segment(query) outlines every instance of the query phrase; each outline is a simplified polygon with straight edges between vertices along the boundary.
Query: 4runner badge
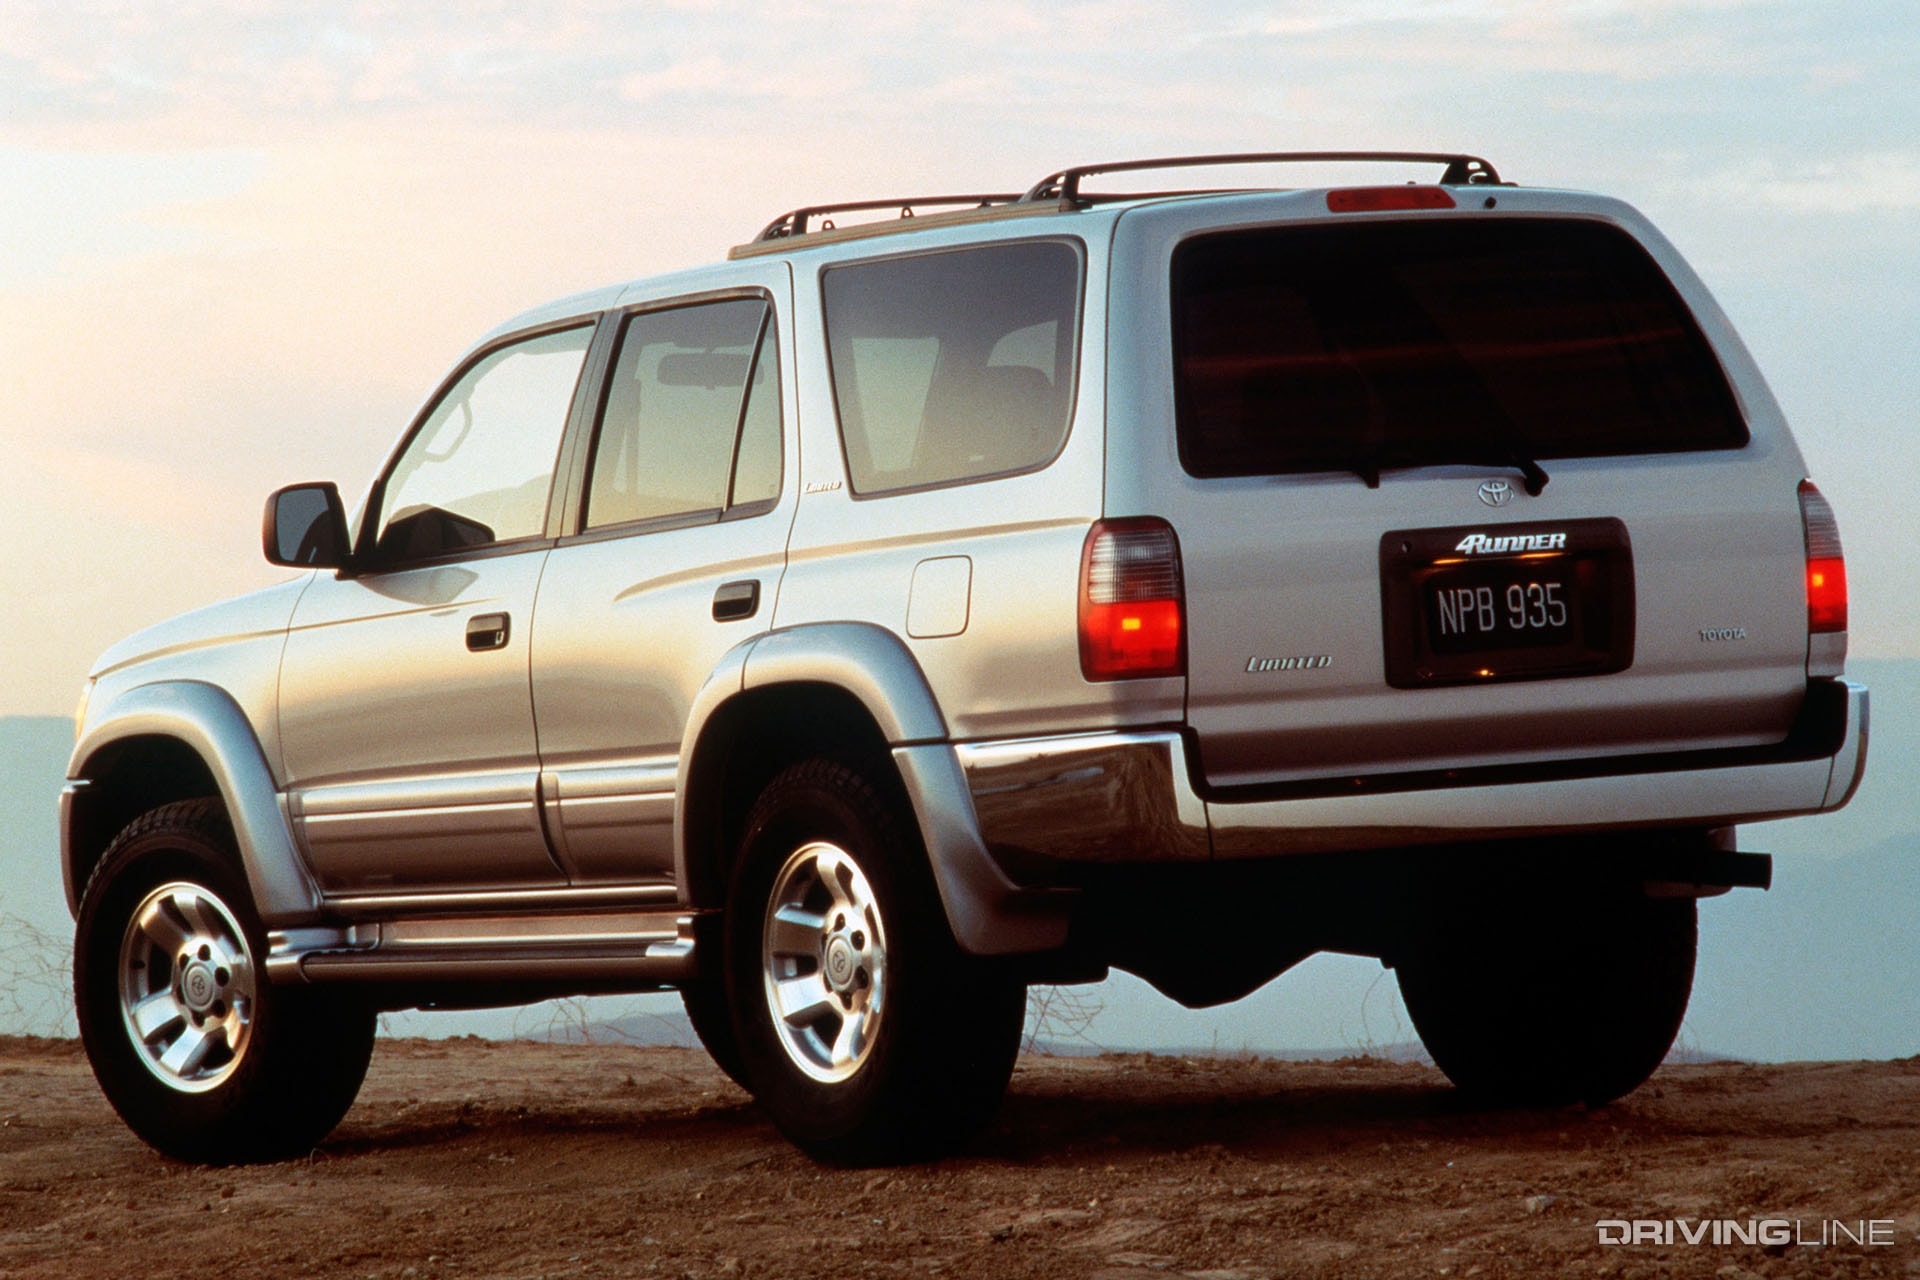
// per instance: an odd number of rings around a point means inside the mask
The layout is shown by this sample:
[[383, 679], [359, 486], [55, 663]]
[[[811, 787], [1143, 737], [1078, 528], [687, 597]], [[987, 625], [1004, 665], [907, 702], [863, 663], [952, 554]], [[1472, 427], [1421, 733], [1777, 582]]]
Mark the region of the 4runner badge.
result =
[[1491, 507], [1502, 507], [1511, 501], [1515, 492], [1511, 482], [1504, 480], [1491, 480], [1480, 484], [1477, 494], [1483, 503]]
[[1467, 555], [1510, 554], [1516, 553], [1566, 550], [1566, 532], [1546, 533], [1491, 536], [1482, 533], [1473, 533], [1462, 539], [1455, 547], [1454, 551]]

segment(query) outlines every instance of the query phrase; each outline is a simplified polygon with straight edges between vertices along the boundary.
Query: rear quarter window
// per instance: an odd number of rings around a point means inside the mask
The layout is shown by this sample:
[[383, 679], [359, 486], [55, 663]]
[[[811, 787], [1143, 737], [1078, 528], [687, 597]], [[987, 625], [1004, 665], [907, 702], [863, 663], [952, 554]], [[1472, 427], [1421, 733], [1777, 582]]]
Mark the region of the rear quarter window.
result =
[[1226, 476], [1508, 461], [1516, 453], [1539, 459], [1739, 448], [1748, 441], [1747, 429], [1717, 358], [1665, 273], [1630, 235], [1607, 223], [1566, 219], [1436, 218], [1258, 229], [1198, 236], [1175, 249], [1171, 275], [1177, 428], [1182, 462], [1191, 475]]
[[863, 496], [949, 484], [1036, 469], [1054, 458], [1064, 441], [1070, 420], [1082, 269], [1078, 248], [1063, 241], [1024, 241], [838, 266], [824, 273], [824, 307], [835, 398], [852, 489]]

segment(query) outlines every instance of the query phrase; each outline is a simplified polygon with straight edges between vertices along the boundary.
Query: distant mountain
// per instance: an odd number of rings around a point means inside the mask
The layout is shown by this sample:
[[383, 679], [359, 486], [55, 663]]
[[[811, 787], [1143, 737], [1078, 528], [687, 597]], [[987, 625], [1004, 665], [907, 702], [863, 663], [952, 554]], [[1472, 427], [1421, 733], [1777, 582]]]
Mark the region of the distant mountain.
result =
[[[1759, 1061], [1836, 1058], [1891, 1059], [1920, 1053], [1920, 836], [1909, 832], [1828, 858], [1780, 852], [1755, 840], [1752, 847], [1776, 852], [1774, 885], [1766, 894], [1740, 890], [1700, 904], [1701, 939], [1693, 1002], [1682, 1036], [1693, 1043]], [[1889, 785], [1882, 794], [1899, 794], [1903, 788]]]
[[71, 925], [59, 879], [57, 804], [74, 735], [73, 721], [56, 717], [0, 717], [0, 915], [17, 917], [39, 928], [70, 934]]
[[54, 717], [0, 717], [0, 1033], [72, 1034], [67, 970], [72, 927], [59, 877], [57, 802], [74, 736], [72, 720]]
[[1868, 770], [1851, 805], [1837, 813], [1747, 826], [1741, 830], [1743, 847], [1781, 854], [1810, 854], [1820, 858], [1859, 853], [1913, 836], [1912, 845], [1920, 850], [1920, 708], [1920, 659], [1881, 659], [1849, 662], [1849, 678], [1868, 686], [1871, 694]]
[[73, 932], [73, 921], [67, 917], [67, 899], [60, 887], [60, 788], [67, 774], [67, 754], [73, 750], [73, 722], [53, 716], [0, 716], [0, 914], [22, 919], [34, 927], [62, 935]]
[[[677, 1011], [657, 1013], [642, 1011], [607, 1020], [589, 1021], [584, 1018], [555, 1017], [545, 1027], [524, 1030], [517, 1038], [553, 1043], [574, 1044], [586, 1043], [652, 1047], [698, 1048], [700, 1043], [685, 1014]], [[564, 1008], [568, 1002], [559, 1002]]]
[[1756, 1060], [1905, 1057], [1920, 1054], [1920, 782], [1920, 660], [1867, 660], [1850, 663], [1849, 675], [1872, 689], [1868, 774], [1851, 805], [1837, 814], [1752, 825], [1740, 829], [1740, 847], [1775, 854], [1774, 886], [1767, 892], [1738, 891], [1702, 903], [1700, 952], [1692, 1004], [1682, 1041]]

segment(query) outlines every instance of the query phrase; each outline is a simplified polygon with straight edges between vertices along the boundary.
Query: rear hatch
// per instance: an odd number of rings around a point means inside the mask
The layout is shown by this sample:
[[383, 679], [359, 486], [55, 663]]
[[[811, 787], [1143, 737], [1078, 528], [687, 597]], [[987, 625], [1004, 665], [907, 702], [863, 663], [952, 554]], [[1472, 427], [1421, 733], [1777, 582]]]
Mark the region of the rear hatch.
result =
[[1117, 224], [1113, 351], [1108, 513], [1161, 515], [1175, 527], [1186, 578], [1189, 723], [1206, 780], [1218, 786], [1254, 785], [1756, 745], [1782, 740], [1805, 693], [1807, 650], [1804, 539], [1796, 488], [1805, 471], [1771, 399], [1723, 318], [1671, 248], [1624, 205], [1570, 194], [1451, 188], [1443, 208], [1338, 214], [1379, 204], [1321, 192], [1180, 202], [1131, 210]]

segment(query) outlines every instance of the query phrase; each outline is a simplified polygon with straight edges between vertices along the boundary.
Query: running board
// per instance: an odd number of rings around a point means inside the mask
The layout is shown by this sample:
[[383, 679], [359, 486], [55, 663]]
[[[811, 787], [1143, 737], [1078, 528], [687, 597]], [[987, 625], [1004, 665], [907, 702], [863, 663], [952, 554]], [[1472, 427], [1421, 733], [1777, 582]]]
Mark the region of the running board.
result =
[[694, 916], [675, 912], [611, 912], [597, 914], [468, 916], [387, 921], [348, 926], [296, 928], [270, 934], [266, 971], [272, 983], [366, 982], [373, 983], [612, 981], [675, 986], [695, 977]]

